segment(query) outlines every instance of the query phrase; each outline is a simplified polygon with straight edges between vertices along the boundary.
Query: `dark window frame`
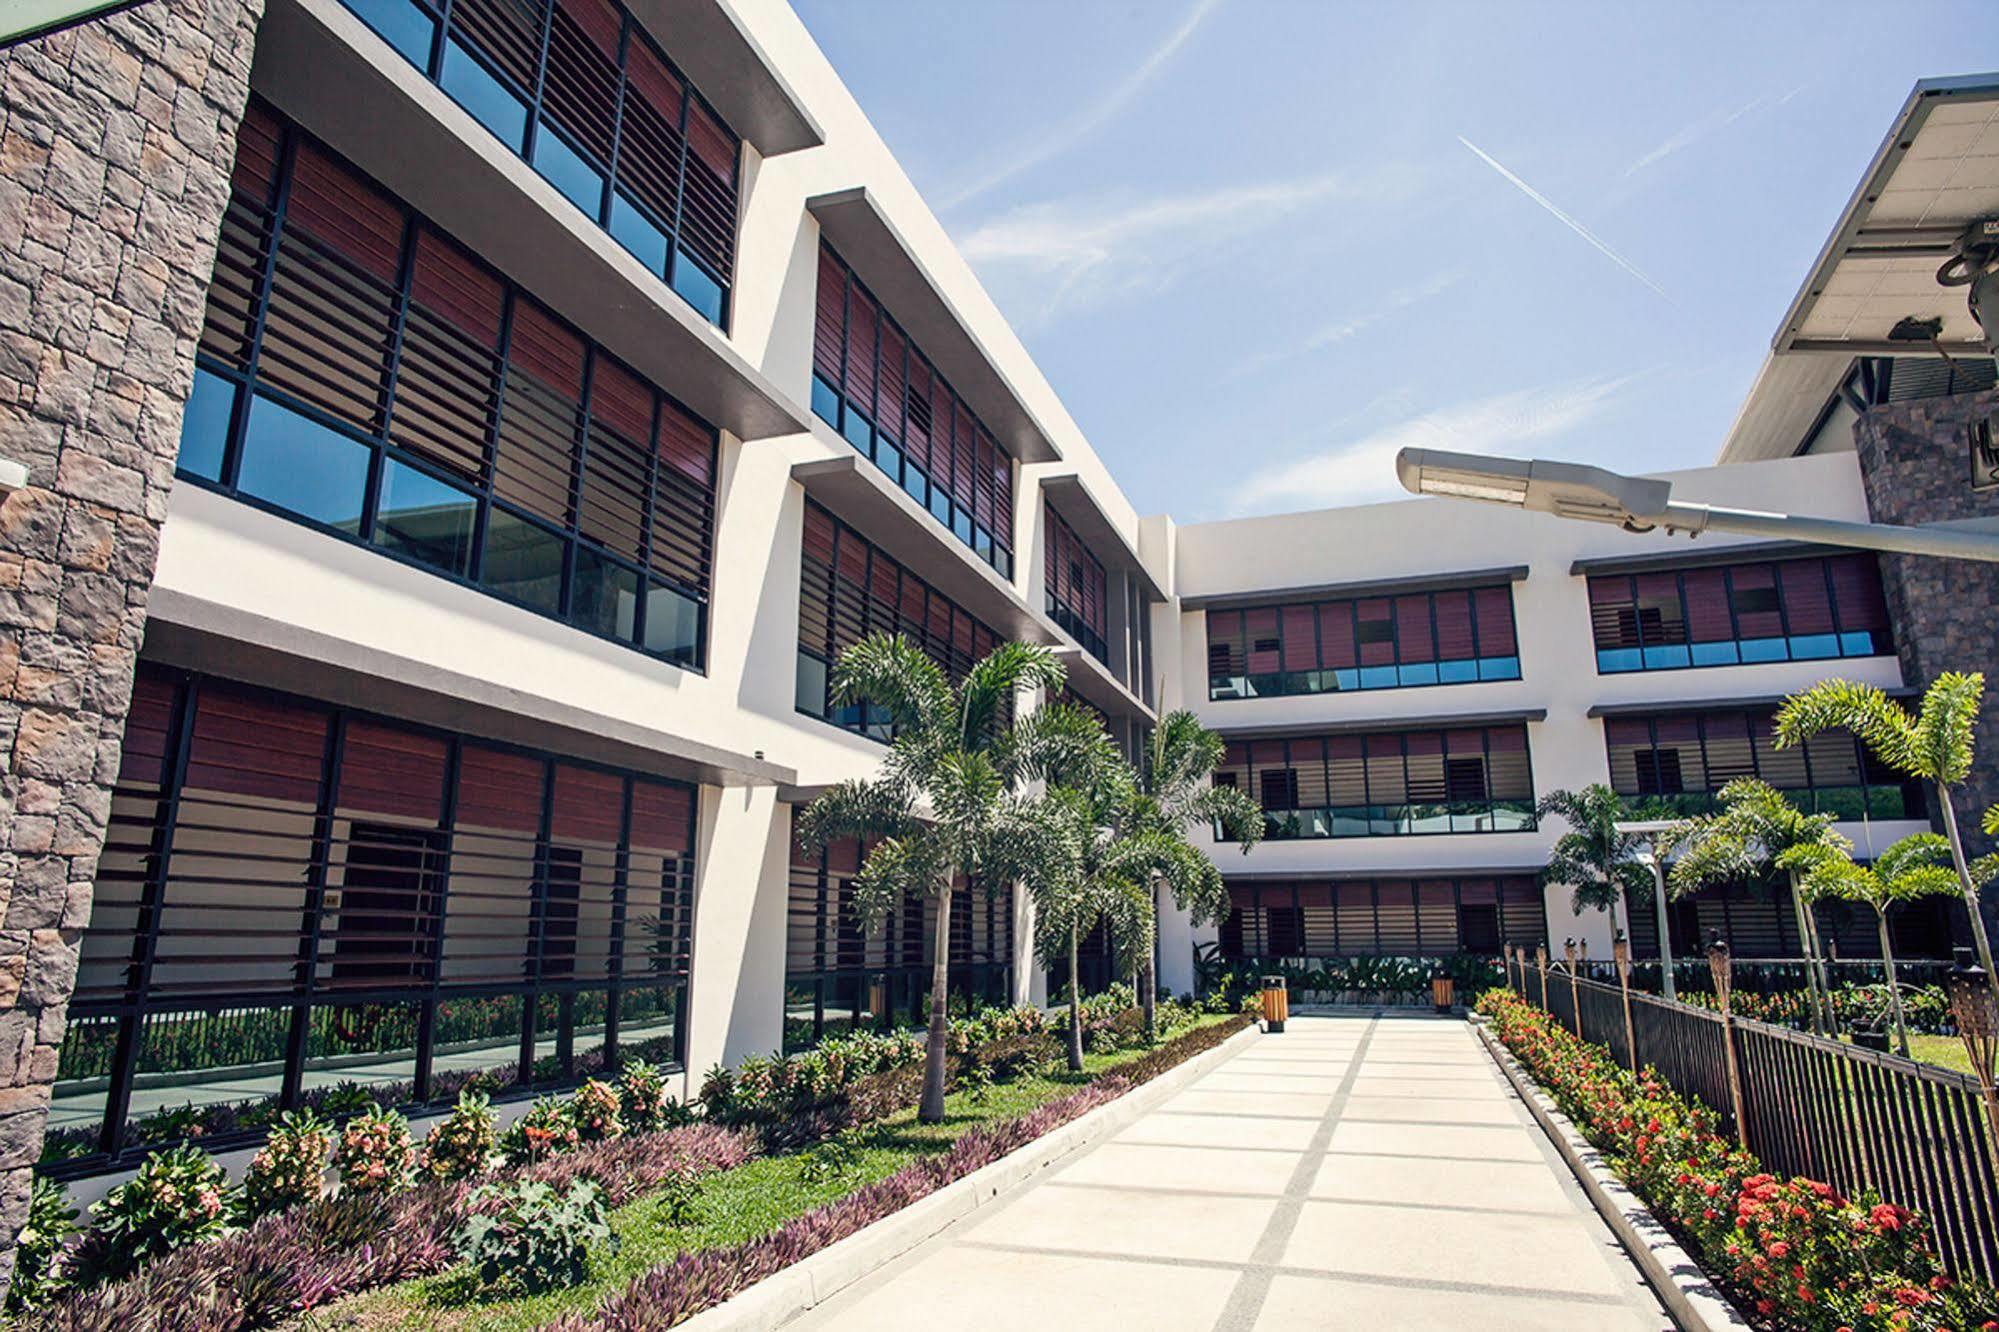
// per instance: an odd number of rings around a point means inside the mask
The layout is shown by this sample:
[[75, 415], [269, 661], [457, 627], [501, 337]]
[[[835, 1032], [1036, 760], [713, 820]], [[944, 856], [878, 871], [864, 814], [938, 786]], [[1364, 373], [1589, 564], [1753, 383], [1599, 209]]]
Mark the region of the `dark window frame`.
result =
[[[1715, 768], [1709, 757], [1709, 727], [1721, 719], [1739, 720], [1749, 745], [1747, 773], [1725, 762], [1725, 777], [1754, 776], [1779, 789], [1810, 813], [1818, 810], [1822, 802], [1841, 817], [1861, 818], [1862, 812], [1844, 803], [1851, 792], [1859, 795], [1866, 818], [1927, 819], [1927, 801], [1920, 782], [1894, 778], [1856, 737], [1849, 736], [1862, 784], [1820, 784], [1814, 779], [1812, 746], [1799, 746], [1793, 751], [1806, 774], [1804, 786], [1763, 774], [1756, 727], [1758, 722], [1769, 724], [1770, 710], [1695, 709], [1607, 719], [1604, 732], [1611, 788], [1628, 801], [1662, 803], [1687, 816], [1713, 812], [1718, 806]], [[1689, 784], [1679, 742], [1660, 742], [1660, 725], [1690, 721], [1696, 726], [1692, 743], [1701, 756], [1701, 786]], [[1646, 743], [1631, 746], [1634, 779], [1626, 782], [1620, 774], [1616, 755], [1625, 743], [1613, 737], [1615, 731], [1634, 726], [1645, 727]], [[1661, 780], [1669, 770], [1681, 788], [1673, 792], [1632, 789], [1666, 784]]]
[[[1236, 880], [1229, 884], [1231, 906], [1221, 925], [1221, 956], [1232, 961], [1272, 961], [1282, 958], [1338, 959], [1367, 956], [1497, 956], [1508, 941], [1521, 947], [1549, 941], [1545, 894], [1535, 877], [1527, 874], [1444, 874], [1379, 875], [1372, 878], [1283, 883]], [[1418, 950], [1384, 947], [1381, 888], [1385, 883], [1409, 888], [1410, 921], [1419, 942]], [[1448, 929], [1458, 947], [1448, 953], [1419, 946], [1427, 941], [1424, 921], [1439, 905], [1424, 906], [1422, 886], [1446, 884], [1451, 888]], [[1498, 938], [1489, 949], [1465, 947], [1467, 910], [1491, 911]], [[1366, 897], [1366, 925], [1350, 933], [1340, 922], [1351, 908], [1338, 901], [1346, 895]], [[1287, 953], [1270, 951], [1279, 940], [1274, 915], [1286, 914], [1285, 935], [1297, 938], [1302, 951]], [[1467, 884], [1491, 885], [1492, 903], [1466, 903]], [[1531, 909], [1537, 928], [1508, 935], [1508, 925]], [[1329, 890], [1335, 905], [1305, 905], [1304, 896]], [[1315, 947], [1315, 940], [1330, 940], [1331, 947]]]

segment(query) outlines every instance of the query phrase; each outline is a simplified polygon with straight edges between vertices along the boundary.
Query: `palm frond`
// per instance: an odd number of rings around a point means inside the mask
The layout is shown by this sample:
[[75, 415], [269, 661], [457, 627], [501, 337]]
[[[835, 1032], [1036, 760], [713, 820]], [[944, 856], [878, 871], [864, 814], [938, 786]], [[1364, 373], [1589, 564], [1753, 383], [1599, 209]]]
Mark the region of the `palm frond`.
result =
[[1915, 775], [1949, 786], [1963, 781], [1971, 769], [1974, 750], [1974, 733], [1984, 686], [1983, 673], [1944, 672], [1924, 691], [1912, 740], [1925, 768]]
[[994, 742], [1005, 729], [1015, 695], [1023, 690], [1042, 689], [1053, 693], [1066, 682], [1066, 669], [1048, 646], [1011, 640], [1001, 644], [970, 668], [958, 687], [960, 713], [960, 743], [967, 748], [982, 748]]
[[844, 650], [836, 661], [830, 679], [830, 691], [836, 704], [865, 703], [885, 710], [898, 728], [936, 726], [947, 716], [952, 696], [948, 680], [933, 660], [902, 635], [876, 631]]
[[904, 834], [916, 826], [912, 811], [912, 794], [902, 782], [877, 778], [840, 781], [794, 815], [794, 836], [802, 847], [817, 851], [836, 841], [850, 838], [863, 841]]
[[1235, 842], [1245, 856], [1263, 839], [1265, 822], [1261, 806], [1245, 792], [1233, 786], [1207, 787], [1196, 794], [1187, 803], [1187, 813], [1195, 819], [1219, 826], [1225, 839]]
[[1857, 736], [1876, 757], [1890, 767], [1913, 776], [1924, 777], [1922, 756], [1915, 741], [1915, 723], [1906, 710], [1875, 686], [1837, 679], [1823, 681], [1787, 699], [1775, 717], [1775, 732], [1778, 748], [1794, 747], [1829, 729], [1845, 729]]
[[1982, 829], [1987, 835], [1999, 836], [1999, 804], [1995, 804], [1985, 809], [1981, 822]]

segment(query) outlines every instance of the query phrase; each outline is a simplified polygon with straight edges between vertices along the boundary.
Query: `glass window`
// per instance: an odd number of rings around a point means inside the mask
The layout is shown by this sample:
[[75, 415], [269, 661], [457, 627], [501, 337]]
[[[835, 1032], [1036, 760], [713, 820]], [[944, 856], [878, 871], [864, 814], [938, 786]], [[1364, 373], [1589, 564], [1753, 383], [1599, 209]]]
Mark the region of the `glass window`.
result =
[[629, 641], [634, 637], [638, 592], [638, 572], [580, 544], [576, 550], [574, 580], [572, 585], [570, 615], [572, 622], [603, 636]]
[[604, 183], [603, 176], [578, 153], [545, 118], [536, 136], [533, 163], [538, 172], [594, 221], [601, 214]]
[[421, 71], [428, 71], [436, 28], [435, 21], [407, 0], [346, 0], [347, 6]]
[[480, 577], [482, 584], [505, 597], [551, 615], [559, 612], [566, 539], [495, 504], [489, 514]]
[[352, 533], [359, 532], [371, 452], [370, 447], [259, 394], [252, 399], [237, 483], [240, 492], [266, 500], [304, 518]]
[[609, 229], [613, 237], [652, 271], [664, 275], [670, 242], [665, 232], [659, 227], [636, 205], [620, 192], [614, 193], [610, 214]]
[[720, 324], [723, 314], [724, 292], [720, 284], [683, 250], [677, 253], [672, 279], [672, 288], [712, 322]]
[[677, 663], [690, 664], [698, 658], [702, 613], [700, 605], [678, 591], [658, 583], [649, 583], [647, 592], [644, 646], [648, 651]]
[[528, 107], [454, 39], [448, 39], [439, 83], [456, 101], [507, 145], [518, 152], [524, 143], [528, 114]]
[[181, 471], [213, 481], [220, 481], [236, 395], [236, 384], [204, 369], [197, 369], [191, 395], [185, 407], [177, 466]]
[[477, 512], [476, 497], [392, 458], [384, 460], [373, 538], [376, 545], [458, 577], [469, 576]]

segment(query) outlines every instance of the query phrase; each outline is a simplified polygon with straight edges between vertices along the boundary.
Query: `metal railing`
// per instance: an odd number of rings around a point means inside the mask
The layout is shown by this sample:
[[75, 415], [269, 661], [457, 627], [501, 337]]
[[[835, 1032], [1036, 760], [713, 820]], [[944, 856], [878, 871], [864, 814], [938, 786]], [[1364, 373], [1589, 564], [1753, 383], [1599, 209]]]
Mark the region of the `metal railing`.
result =
[[1715, 1109], [1724, 1128], [1771, 1171], [1823, 1180], [1849, 1197], [1871, 1188], [1888, 1200], [1921, 1212], [1932, 1225], [1944, 1264], [1954, 1275], [1999, 1282], [1999, 1163], [1979, 1083], [1949, 1070], [1738, 1017], [1571, 975], [1559, 962], [1541, 969], [1525, 958], [1509, 975], [1509, 986], [1584, 1040], [1607, 1046], [1627, 1068], [1654, 1067], [1667, 1084]]

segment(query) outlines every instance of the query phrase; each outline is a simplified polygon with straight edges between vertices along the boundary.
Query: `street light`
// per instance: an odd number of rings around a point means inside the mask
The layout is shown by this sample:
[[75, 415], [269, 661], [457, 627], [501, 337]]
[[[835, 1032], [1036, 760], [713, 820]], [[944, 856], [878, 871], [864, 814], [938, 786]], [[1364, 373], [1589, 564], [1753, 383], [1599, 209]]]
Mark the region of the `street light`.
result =
[[1988, 519], [1906, 526], [1854, 522], [1673, 501], [1670, 481], [1628, 476], [1590, 465], [1541, 459], [1524, 460], [1422, 448], [1402, 448], [1395, 459], [1400, 483], [1412, 493], [1494, 502], [1571, 519], [1612, 524], [1640, 533], [1661, 529], [1694, 537], [1709, 530], [1885, 551], [1999, 562], [1999, 525]]
[[1676, 987], [1668, 921], [1666, 883], [1663, 851], [1667, 834], [1678, 828], [1678, 822], [1672, 820], [1620, 821], [1613, 825], [1619, 834], [1647, 837], [1649, 841], [1648, 857], [1654, 880], [1656, 920], [1662, 971], [1662, 994], [1667, 1001], [1676, 1001]]

